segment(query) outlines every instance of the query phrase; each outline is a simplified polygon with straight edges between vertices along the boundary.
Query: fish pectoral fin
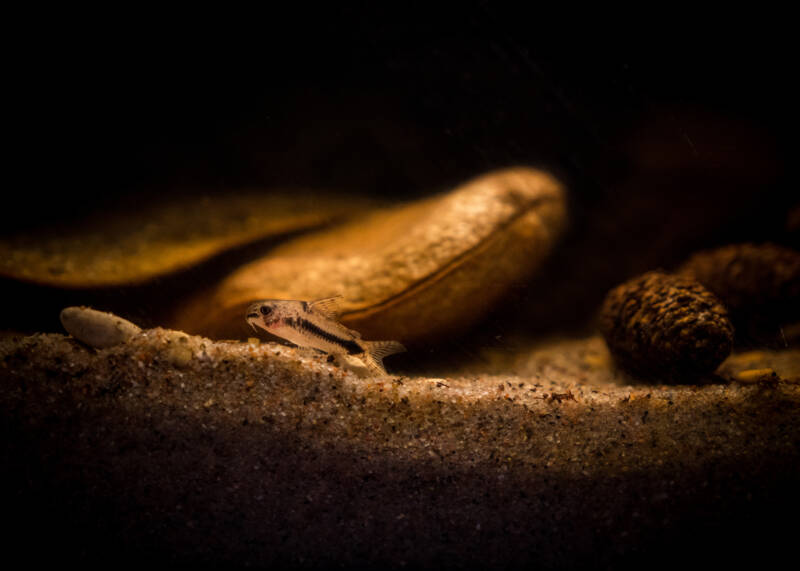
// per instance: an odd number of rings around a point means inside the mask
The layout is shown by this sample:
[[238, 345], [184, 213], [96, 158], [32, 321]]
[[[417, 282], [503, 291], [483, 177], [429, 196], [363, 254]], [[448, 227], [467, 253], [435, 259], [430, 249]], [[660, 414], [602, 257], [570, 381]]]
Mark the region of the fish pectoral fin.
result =
[[309, 308], [318, 312], [337, 321], [341, 312], [340, 305], [340, 301], [344, 298], [340, 295], [324, 298], [323, 298], [309, 302]]
[[373, 357], [370, 353], [366, 352], [360, 355], [361, 359], [371, 373], [376, 376], [386, 376], [387, 372], [384, 367], [382, 363], [381, 359]]
[[[362, 339], [361, 333], [352, 329], [346, 328], [345, 328], [349, 334], [350, 333], [355, 339], [361, 341]], [[342, 323], [338, 324], [341, 325], [341, 324]], [[344, 327], [343, 324], [342, 327]]]
[[322, 354], [328, 354], [324, 351], [313, 347], [303, 346], [298, 345], [296, 351], [298, 354], [310, 357], [314, 357], [318, 356]]

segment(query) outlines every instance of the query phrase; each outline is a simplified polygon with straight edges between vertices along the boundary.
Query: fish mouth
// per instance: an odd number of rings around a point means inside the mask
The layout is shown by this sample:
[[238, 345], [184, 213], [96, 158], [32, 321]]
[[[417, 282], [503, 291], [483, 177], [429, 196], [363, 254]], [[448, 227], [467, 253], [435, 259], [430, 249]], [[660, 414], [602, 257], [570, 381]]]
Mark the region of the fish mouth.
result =
[[261, 328], [268, 331], [270, 327], [274, 325], [278, 320], [274, 319], [270, 320], [267, 320], [257, 313], [248, 313], [246, 316], [246, 320], [248, 324], [252, 327], [254, 331], [257, 331], [257, 328]]

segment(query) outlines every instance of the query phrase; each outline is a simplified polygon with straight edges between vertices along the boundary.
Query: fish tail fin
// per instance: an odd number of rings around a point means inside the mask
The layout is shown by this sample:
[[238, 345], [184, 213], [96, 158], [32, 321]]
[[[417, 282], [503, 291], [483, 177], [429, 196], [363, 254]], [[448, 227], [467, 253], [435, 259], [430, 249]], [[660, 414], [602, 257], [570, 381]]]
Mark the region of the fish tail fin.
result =
[[390, 355], [406, 351], [406, 348], [400, 343], [396, 341], [362, 341], [361, 343], [365, 350], [363, 355], [363, 359], [367, 367], [373, 374], [378, 375], [385, 376], [387, 373], [383, 365], [383, 358]]

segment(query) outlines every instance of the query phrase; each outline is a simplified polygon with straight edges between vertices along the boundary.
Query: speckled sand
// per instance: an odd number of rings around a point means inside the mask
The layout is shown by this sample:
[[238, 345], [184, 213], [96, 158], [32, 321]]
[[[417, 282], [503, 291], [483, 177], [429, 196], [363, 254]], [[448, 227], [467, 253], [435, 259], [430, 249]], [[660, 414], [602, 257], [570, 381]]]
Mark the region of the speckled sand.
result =
[[[796, 484], [800, 475], [800, 350], [735, 353], [720, 369], [716, 381], [703, 385], [636, 385], [614, 370], [600, 338], [552, 340], [516, 357], [513, 375], [475, 374], [443, 379], [405, 376], [369, 379], [339, 367], [325, 356], [271, 343], [216, 342], [163, 329], [150, 329], [115, 347], [95, 351], [59, 333], [0, 339], [0, 411], [4, 431], [3, 456], [16, 531], [11, 544], [43, 540], [51, 548], [30, 554], [32, 560], [163, 562], [212, 565], [391, 566], [613, 566], [619, 562], [664, 562], [695, 549], [710, 562], [736, 558], [734, 551], [719, 552], [722, 545], [782, 541], [774, 514], [799, 506]], [[770, 368], [774, 373], [741, 373]]]

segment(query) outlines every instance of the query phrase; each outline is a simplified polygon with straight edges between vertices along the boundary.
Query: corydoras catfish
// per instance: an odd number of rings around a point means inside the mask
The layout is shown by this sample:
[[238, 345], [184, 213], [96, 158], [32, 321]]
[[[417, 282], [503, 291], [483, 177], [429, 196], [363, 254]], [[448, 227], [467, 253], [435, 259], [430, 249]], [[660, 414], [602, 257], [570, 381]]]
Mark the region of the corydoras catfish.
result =
[[358, 332], [346, 327], [338, 321], [338, 296], [308, 302], [304, 301], [268, 299], [251, 304], [246, 311], [246, 320], [253, 328], [257, 326], [277, 336], [287, 340], [301, 347], [309, 347], [333, 354], [352, 356], [360, 359], [374, 375], [387, 375], [382, 360], [386, 356], [405, 351], [405, 347], [397, 341], [364, 341]]

